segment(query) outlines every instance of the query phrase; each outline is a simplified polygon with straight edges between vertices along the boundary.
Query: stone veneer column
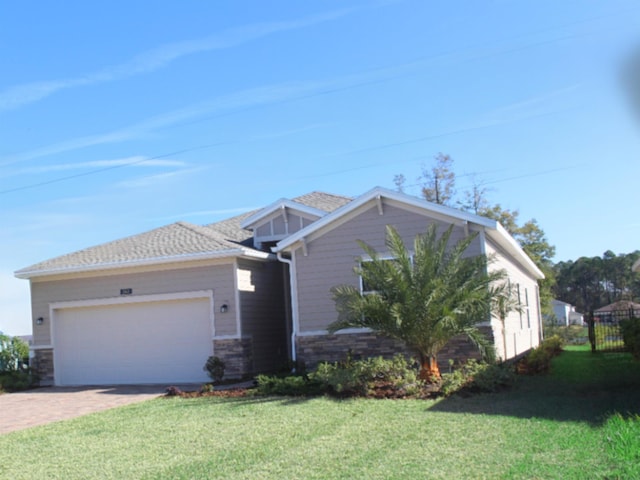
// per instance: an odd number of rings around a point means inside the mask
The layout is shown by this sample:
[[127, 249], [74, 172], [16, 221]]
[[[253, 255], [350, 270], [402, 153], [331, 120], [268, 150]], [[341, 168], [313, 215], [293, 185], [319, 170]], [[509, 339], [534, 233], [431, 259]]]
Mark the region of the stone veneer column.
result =
[[230, 378], [238, 378], [253, 373], [253, 367], [252, 342], [251, 338], [242, 338], [240, 339], [219, 339], [213, 340], [214, 355], [218, 357], [225, 362], [225, 377]]
[[53, 349], [38, 349], [34, 350], [35, 357], [32, 360], [31, 366], [34, 371], [39, 377], [39, 384], [42, 386], [49, 386], [54, 384], [54, 374]]

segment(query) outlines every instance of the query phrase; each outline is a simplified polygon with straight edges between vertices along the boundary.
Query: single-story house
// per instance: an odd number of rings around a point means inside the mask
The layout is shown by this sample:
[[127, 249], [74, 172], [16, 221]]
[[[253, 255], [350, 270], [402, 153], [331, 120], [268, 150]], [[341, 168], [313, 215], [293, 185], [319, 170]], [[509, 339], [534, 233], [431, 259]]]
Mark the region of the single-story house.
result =
[[593, 312], [596, 321], [607, 322], [617, 321], [633, 317], [637, 317], [640, 316], [640, 303], [627, 300], [620, 300], [599, 308]]
[[[229, 377], [277, 369], [300, 362], [311, 368], [320, 361], [342, 360], [348, 351], [359, 356], [400, 352], [405, 346], [365, 329], [350, 329], [330, 335], [326, 328], [338, 317], [329, 289], [338, 284], [360, 284], [352, 269], [364, 254], [356, 240], [363, 240], [384, 254], [386, 225], [394, 225], [410, 247], [415, 236], [424, 232], [434, 222], [443, 230], [453, 223], [452, 242], [472, 232], [479, 232], [467, 253], [495, 256], [489, 268], [506, 270], [522, 304], [521, 312], [513, 312], [504, 324], [494, 318], [479, 319], [479, 324], [494, 341], [500, 358], [512, 358], [538, 345], [542, 334], [537, 281], [544, 275], [498, 222], [380, 187], [353, 198], [317, 192], [290, 199], [282, 198], [261, 209], [204, 226], [181, 222], [44, 261], [15, 272], [16, 277], [30, 280], [36, 366], [45, 384], [70, 385], [179, 383], [207, 381], [202, 365], [213, 354], [225, 361]], [[448, 358], [468, 355], [472, 347], [458, 338], [440, 355], [445, 367]]]
[[577, 325], [584, 326], [584, 315], [576, 311], [576, 307], [570, 304], [553, 298], [552, 303], [553, 312], [555, 317], [555, 323], [562, 326]]

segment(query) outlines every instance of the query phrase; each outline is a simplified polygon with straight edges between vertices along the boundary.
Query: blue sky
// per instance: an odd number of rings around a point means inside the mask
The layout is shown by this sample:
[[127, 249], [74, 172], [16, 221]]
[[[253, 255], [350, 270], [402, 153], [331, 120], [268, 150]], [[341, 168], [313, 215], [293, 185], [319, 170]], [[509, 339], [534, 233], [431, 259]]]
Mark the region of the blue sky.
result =
[[[0, 219], [0, 330], [12, 334], [31, 333], [28, 281], [13, 279], [13, 271], [45, 259], [181, 220], [204, 224], [285, 198], [316, 190], [355, 196], [377, 185], [393, 187], [393, 175], [401, 173], [415, 186], [421, 167], [441, 151], [454, 157], [459, 192], [469, 187], [472, 177], [489, 188], [489, 201], [520, 211], [522, 219], [536, 218], [557, 250], [556, 261], [603, 254], [608, 248], [619, 254], [639, 249], [638, 182], [640, 175], [640, 112], [634, 112], [620, 72], [625, 61], [640, 44], [640, 5], [633, 1], [423, 1], [263, 1], [187, 2], [111, 2], [5, 3], [0, 18]], [[408, 193], [418, 194], [418, 186], [408, 187]]]

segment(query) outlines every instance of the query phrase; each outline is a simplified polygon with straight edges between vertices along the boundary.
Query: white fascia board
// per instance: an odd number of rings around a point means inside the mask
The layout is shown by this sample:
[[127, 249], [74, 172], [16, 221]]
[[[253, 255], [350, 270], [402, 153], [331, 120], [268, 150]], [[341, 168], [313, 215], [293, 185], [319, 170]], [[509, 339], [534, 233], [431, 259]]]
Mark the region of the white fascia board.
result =
[[273, 252], [283, 251], [303, 238], [330, 224], [330, 223], [369, 202], [378, 198], [385, 198], [393, 200], [401, 204], [419, 208], [426, 213], [432, 213], [459, 221], [464, 221], [479, 225], [489, 229], [495, 229], [498, 225], [496, 221], [483, 217], [440, 205], [415, 197], [399, 192], [380, 187], [376, 187], [371, 190], [358, 197], [308, 226], [302, 229], [278, 243], [272, 250]]
[[500, 223], [497, 223], [497, 228], [494, 230], [487, 230], [487, 234], [499, 245], [532, 274], [537, 279], [544, 279], [545, 275], [524, 251], [522, 248]]
[[257, 212], [241, 222], [241, 227], [245, 229], [252, 229], [259, 221], [283, 208], [288, 208], [312, 215], [312, 216], [323, 217], [328, 214], [327, 212], [299, 203], [293, 201], [289, 199], [282, 198]]
[[26, 279], [52, 275], [77, 273], [127, 268], [176, 263], [187, 261], [216, 259], [228, 257], [231, 258], [242, 256], [267, 260], [275, 257], [271, 254], [255, 250], [242, 248], [214, 252], [207, 252], [191, 254], [186, 254], [162, 257], [155, 257], [146, 259], [116, 262], [109, 262], [90, 265], [84, 265], [28, 271], [20, 270], [14, 272], [15, 278]]

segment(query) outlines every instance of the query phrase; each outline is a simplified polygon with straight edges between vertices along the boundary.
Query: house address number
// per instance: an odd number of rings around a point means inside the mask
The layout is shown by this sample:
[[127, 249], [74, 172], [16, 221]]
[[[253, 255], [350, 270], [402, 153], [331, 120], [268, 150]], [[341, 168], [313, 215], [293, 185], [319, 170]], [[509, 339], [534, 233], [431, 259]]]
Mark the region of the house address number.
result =
[[131, 295], [132, 293], [132, 288], [123, 288], [125, 289], [120, 289], [120, 294], [123, 295]]

